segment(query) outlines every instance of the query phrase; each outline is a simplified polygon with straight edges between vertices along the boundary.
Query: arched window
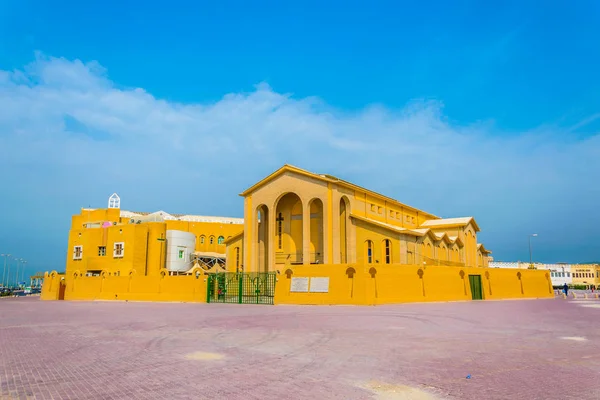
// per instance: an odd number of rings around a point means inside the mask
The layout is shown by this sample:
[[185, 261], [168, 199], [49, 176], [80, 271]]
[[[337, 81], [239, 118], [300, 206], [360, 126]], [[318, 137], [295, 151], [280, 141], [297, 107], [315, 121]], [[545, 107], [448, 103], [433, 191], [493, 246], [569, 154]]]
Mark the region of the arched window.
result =
[[224, 243], [225, 238], [223, 236], [219, 236], [218, 239], [218, 244], [221, 245]]
[[366, 255], [367, 263], [371, 264], [372, 262], [373, 264], [373, 243], [371, 240], [367, 240], [365, 243], [366, 251]]
[[384, 242], [384, 259], [386, 264], [390, 264], [392, 259], [391, 254], [391, 242], [389, 239], [385, 239]]
[[204, 244], [205, 242], [205, 237], [206, 236], [202, 235], [200, 237], [200, 244]]
[[236, 247], [235, 249], [235, 253], [236, 261], [235, 264], [237, 269], [239, 267], [240, 257], [240, 251], [239, 247]]
[[209, 239], [209, 244], [213, 244], [214, 242], [214, 236], [210, 236]]

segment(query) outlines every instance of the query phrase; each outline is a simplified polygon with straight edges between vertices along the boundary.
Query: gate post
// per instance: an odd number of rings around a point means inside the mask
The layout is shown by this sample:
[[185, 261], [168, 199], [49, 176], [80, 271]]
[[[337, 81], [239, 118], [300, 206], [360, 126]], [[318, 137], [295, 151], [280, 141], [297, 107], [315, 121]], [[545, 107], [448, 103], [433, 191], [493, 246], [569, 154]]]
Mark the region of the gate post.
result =
[[243, 300], [243, 282], [244, 274], [242, 273], [238, 273], [238, 304], [242, 304]]
[[210, 303], [210, 290], [212, 282], [212, 277], [213, 276], [209, 275], [207, 277], [207, 294], [206, 292], [207, 299], [207, 303]]

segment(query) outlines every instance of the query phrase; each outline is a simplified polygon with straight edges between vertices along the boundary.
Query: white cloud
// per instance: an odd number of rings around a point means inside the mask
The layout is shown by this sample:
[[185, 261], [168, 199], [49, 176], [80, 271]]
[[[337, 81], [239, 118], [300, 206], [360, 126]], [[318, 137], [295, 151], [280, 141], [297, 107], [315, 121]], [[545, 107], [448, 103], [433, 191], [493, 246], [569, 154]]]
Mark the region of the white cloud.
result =
[[600, 216], [596, 203], [600, 192], [596, 182], [600, 173], [600, 135], [583, 139], [569, 135], [569, 131], [547, 126], [518, 134], [498, 132], [492, 122], [458, 126], [446, 120], [441, 103], [417, 100], [398, 111], [375, 105], [353, 114], [333, 109], [317, 98], [298, 99], [289, 94], [280, 94], [262, 82], [250, 93], [229, 94], [213, 104], [183, 104], [157, 99], [141, 88], [121, 88], [109, 80], [107, 71], [98, 64], [37, 55], [35, 62], [18, 71], [0, 71], [0, 166], [4, 180], [15, 190], [1, 201], [7, 209], [27, 207], [26, 219], [41, 227], [55, 208], [68, 225], [68, 215], [82, 205], [104, 206], [105, 198], [116, 190], [122, 195], [124, 207], [150, 210], [159, 208], [175, 212], [241, 214], [241, 203], [235, 194], [285, 163], [339, 176], [442, 216], [474, 215], [483, 227], [486, 244], [505, 258], [526, 258], [526, 233], [540, 231], [538, 251], [552, 260], [557, 257], [574, 261], [600, 257], [590, 237]]

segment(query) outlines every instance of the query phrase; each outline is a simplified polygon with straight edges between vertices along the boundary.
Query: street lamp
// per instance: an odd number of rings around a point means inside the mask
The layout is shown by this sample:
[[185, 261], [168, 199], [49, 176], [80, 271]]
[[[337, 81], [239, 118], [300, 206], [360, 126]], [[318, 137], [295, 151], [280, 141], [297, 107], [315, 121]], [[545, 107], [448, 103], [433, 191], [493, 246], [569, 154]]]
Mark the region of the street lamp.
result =
[[22, 262], [22, 277], [21, 281], [25, 281], [24, 277], [25, 273], [25, 264], [27, 264], [27, 262], [28, 261], [24, 260]]
[[5, 282], [7, 265], [7, 259], [12, 255], [10, 254], [0, 254], [1, 257], [4, 257], [4, 265], [2, 279], [2, 284], [3, 288], [5, 286]]
[[22, 267], [22, 262], [24, 261], [22, 258], [20, 259], [15, 258], [15, 259], [17, 262], [17, 266], [15, 276], [15, 286], [19, 287], [19, 279], [18, 281], [19, 273], [19, 265], [20, 263]]
[[532, 237], [536, 237], [539, 235], [536, 233], [534, 234], [530, 234], [529, 237], [529, 245], [530, 263], [530, 268], [533, 268], [532, 255], [531, 239]]
[[14, 259], [16, 262], [16, 266], [15, 279], [14, 284], [16, 287], [18, 280], [19, 265], [20, 259], [16, 258]]

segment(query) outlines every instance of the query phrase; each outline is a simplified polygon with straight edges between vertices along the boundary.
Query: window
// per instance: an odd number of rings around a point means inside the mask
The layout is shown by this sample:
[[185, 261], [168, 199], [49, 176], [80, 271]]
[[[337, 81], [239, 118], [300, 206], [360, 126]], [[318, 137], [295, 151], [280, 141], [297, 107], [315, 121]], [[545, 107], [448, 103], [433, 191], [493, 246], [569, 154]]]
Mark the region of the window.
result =
[[278, 215], [277, 222], [277, 226], [278, 244], [278, 248], [281, 249], [282, 249], [282, 226], [283, 218], [282, 213], [279, 213]]
[[201, 236], [200, 237], [200, 244], [204, 244], [205, 242], [205, 236], [203, 235]]
[[373, 242], [369, 240], [367, 240], [366, 243], [366, 251], [367, 263], [371, 264], [373, 260]]
[[225, 238], [223, 236], [219, 236], [218, 239], [218, 244], [220, 245], [224, 244], [224, 242]]
[[185, 250], [180, 250], [182, 249], [178, 250], [178, 259], [182, 260], [185, 259]]
[[378, 207], [378, 213], [381, 214], [383, 213], [383, 208], [382, 207]]
[[210, 236], [209, 239], [209, 244], [213, 244], [214, 242], [214, 236]]
[[105, 256], [106, 254], [106, 246], [99, 246], [98, 249], [98, 256]]
[[371, 210], [372, 212], [376, 212], [376, 205], [372, 204], [371, 205]]
[[118, 242], [120, 243], [114, 243], [113, 253], [113, 257], [118, 258], [123, 257], [124, 251], [124, 243], [122, 242]]
[[236, 246], [235, 251], [236, 263], [235, 261], [236, 268], [239, 267], [240, 257], [240, 250], [238, 246], [237, 248]]
[[76, 260], [81, 260], [82, 258], [83, 246], [74, 246], [73, 255], [73, 259]]
[[387, 240], [384, 240], [385, 250], [385, 262], [386, 264], [390, 264], [391, 262], [391, 242], [389, 239], [385, 239]]

